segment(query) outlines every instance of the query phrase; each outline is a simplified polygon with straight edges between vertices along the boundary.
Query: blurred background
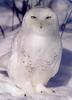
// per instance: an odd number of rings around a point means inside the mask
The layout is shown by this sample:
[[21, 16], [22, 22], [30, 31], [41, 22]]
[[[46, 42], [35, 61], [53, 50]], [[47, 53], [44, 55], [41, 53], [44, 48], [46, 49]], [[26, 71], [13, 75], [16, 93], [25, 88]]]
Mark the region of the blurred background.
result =
[[0, 0], [0, 36], [1, 34], [4, 38], [5, 36], [5, 32], [11, 31], [12, 29], [12, 31], [16, 29], [21, 26], [23, 18], [27, 10], [31, 9], [33, 7], [37, 6], [44, 7], [48, 7], [50, 8], [57, 14], [59, 22], [60, 30], [62, 33], [61, 33], [62, 35], [65, 30], [70, 31], [72, 31], [72, 0]]

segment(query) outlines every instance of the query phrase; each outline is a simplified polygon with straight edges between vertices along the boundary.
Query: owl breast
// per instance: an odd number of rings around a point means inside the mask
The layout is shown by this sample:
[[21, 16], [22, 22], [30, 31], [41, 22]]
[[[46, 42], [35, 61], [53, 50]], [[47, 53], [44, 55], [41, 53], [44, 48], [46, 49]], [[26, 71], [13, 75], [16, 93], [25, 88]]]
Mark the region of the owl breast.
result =
[[55, 60], [57, 60], [59, 55], [60, 50], [59, 43], [55, 41], [56, 42], [52, 42], [52, 39], [47, 37], [42, 37], [34, 35], [35, 36], [27, 37], [24, 42], [25, 43], [21, 43], [23, 44], [21, 48], [22, 48], [21, 51], [22, 49], [21, 54], [21, 58], [22, 60], [21, 61], [27, 62], [27, 66], [29, 66], [36, 70], [37, 69], [40, 67], [41, 68], [45, 69], [49, 69]]

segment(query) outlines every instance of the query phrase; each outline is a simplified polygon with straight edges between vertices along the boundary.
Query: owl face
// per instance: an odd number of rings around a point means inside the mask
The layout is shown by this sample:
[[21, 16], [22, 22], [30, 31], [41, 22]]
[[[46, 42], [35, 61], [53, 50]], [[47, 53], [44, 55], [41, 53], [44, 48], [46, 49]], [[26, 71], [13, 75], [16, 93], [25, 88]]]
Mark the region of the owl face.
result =
[[53, 32], [54, 34], [54, 31], [58, 30], [58, 22], [57, 17], [53, 11], [48, 8], [34, 8], [32, 9], [26, 13], [26, 14], [23, 20], [23, 25], [29, 30], [31, 31], [29, 32], [33, 32], [34, 34], [34, 32], [39, 34], [42, 35], [43, 35], [44, 32], [44, 36], [46, 32], [46, 36], [48, 31], [51, 33]]

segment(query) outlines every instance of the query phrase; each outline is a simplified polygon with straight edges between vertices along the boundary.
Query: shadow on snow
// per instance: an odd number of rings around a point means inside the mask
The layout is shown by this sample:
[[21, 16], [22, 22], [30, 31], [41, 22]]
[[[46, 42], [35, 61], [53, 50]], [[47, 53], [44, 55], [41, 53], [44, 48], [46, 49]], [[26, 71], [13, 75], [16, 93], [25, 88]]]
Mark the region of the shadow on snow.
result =
[[50, 87], [54, 87], [66, 85], [69, 81], [72, 75], [72, 51], [66, 50], [68, 49], [63, 49], [62, 58], [59, 70], [57, 74], [54, 76], [56, 77], [54, 77], [49, 81], [48, 86]]

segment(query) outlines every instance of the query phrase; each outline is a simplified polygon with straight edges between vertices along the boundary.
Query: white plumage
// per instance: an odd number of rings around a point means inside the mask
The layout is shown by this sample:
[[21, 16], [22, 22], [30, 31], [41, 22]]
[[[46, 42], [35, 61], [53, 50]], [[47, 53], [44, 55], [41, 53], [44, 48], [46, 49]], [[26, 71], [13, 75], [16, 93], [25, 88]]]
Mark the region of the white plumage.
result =
[[[59, 29], [57, 17], [53, 11], [52, 11], [48, 8], [34, 8], [32, 9], [26, 13], [25, 17], [24, 17], [21, 30], [17, 35], [14, 40], [12, 47], [12, 54], [9, 63], [8, 67], [8, 71], [10, 78], [14, 81], [16, 85], [22, 92], [23, 93], [29, 94], [39, 92], [45, 92], [49, 93], [53, 91], [49, 89], [45, 87], [45, 86], [51, 77], [53, 77], [58, 71], [61, 59], [62, 51], [62, 46], [60, 36], [58, 32], [58, 27]], [[16, 92], [17, 94], [17, 91]]]

